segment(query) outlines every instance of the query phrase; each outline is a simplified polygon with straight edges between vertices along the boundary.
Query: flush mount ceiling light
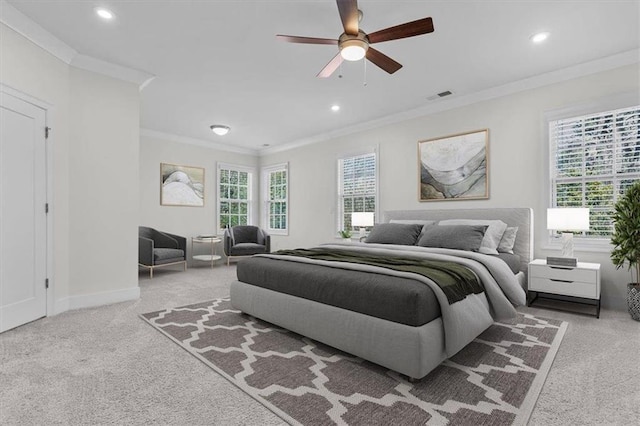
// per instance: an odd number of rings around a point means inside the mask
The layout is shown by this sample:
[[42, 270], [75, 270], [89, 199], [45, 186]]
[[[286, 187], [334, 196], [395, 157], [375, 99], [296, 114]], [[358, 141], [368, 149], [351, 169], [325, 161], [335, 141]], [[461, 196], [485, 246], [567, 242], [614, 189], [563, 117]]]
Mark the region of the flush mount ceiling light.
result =
[[532, 42], [537, 44], [541, 43], [547, 39], [549, 39], [548, 38], [550, 34], [549, 32], [540, 32], [531, 36], [530, 39]]
[[105, 20], [111, 20], [115, 17], [114, 13], [109, 10], [105, 8], [100, 7], [95, 9], [96, 14]]
[[210, 128], [214, 133], [221, 136], [225, 135], [230, 131], [230, 127], [229, 126], [221, 125], [211, 125]]

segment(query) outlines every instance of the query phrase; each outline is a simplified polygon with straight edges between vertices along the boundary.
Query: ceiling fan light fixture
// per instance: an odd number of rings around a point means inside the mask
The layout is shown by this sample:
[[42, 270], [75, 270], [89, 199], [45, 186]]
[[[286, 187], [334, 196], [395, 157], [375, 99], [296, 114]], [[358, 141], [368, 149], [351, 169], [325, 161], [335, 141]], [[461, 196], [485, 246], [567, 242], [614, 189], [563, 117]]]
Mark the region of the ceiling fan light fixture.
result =
[[214, 133], [220, 136], [223, 136], [230, 132], [230, 128], [229, 126], [221, 125], [211, 125], [210, 128]]
[[356, 39], [352, 39], [343, 41], [340, 45], [340, 53], [343, 59], [349, 61], [357, 61], [363, 59], [365, 56], [368, 48], [368, 44], [364, 40]]

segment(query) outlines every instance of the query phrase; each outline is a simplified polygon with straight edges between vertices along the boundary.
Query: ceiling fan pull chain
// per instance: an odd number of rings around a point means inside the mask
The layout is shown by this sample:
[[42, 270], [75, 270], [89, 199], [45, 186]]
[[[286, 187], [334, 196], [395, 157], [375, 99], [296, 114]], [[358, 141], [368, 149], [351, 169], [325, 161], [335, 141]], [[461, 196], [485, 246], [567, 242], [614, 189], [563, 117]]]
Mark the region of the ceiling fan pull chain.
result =
[[339, 73], [338, 78], [342, 78], [343, 77], [342, 70], [342, 62], [340, 62], [339, 69]]
[[367, 87], [367, 61], [365, 60], [363, 61], [364, 65], [364, 77], [363, 86]]

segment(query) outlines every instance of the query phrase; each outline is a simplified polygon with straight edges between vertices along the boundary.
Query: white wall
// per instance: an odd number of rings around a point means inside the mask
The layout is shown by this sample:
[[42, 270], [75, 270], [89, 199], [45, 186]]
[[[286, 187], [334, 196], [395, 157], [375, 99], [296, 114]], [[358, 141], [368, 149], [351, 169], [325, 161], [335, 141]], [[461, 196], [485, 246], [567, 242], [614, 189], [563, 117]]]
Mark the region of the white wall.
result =
[[77, 70], [56, 58], [4, 25], [0, 23], [0, 82], [22, 92], [52, 105], [47, 114], [48, 125], [53, 128], [47, 149], [52, 152], [52, 193], [48, 194], [53, 220], [53, 267], [48, 272], [52, 284], [54, 306], [48, 306], [48, 313], [53, 314], [69, 309], [135, 298], [139, 293], [137, 282], [137, 203], [138, 187], [137, 160], [139, 149], [139, 91], [134, 85], [90, 72]]
[[70, 72], [71, 80], [70, 114], [69, 187], [70, 236], [69, 240], [70, 268], [70, 294], [75, 296], [108, 291], [116, 291], [138, 286], [137, 261], [138, 250], [137, 227], [139, 184], [138, 178], [139, 136], [139, 90], [137, 85], [121, 81], [72, 67]]
[[[255, 224], [259, 223], [258, 200], [258, 182], [259, 174], [257, 156], [236, 153], [150, 136], [142, 135], [140, 145], [139, 168], [139, 225], [150, 227], [184, 236], [188, 239], [188, 251], [190, 248], [189, 237], [216, 232], [217, 162], [257, 168], [253, 183], [252, 194], [256, 201], [252, 216]], [[167, 163], [205, 168], [205, 207], [160, 206], [160, 163]], [[222, 254], [222, 248], [218, 247], [218, 253]]]
[[[588, 102], [615, 94], [632, 92], [639, 93], [639, 66], [633, 65], [514, 94], [337, 138], [287, 151], [261, 157], [261, 164], [266, 165], [290, 161], [290, 236], [272, 236], [274, 248], [301, 247], [328, 241], [336, 236], [336, 159], [338, 155], [370, 146], [379, 146], [380, 210], [407, 209], [497, 207], [533, 207], [535, 217], [535, 257], [559, 254], [542, 248], [547, 244], [545, 217], [548, 197], [546, 181], [547, 160], [545, 152], [547, 142], [543, 121], [545, 112]], [[486, 200], [451, 201], [420, 203], [418, 197], [417, 141], [483, 128], [488, 128], [490, 133], [489, 154], [490, 199]], [[610, 262], [608, 252], [577, 252], [580, 260], [602, 263], [603, 306], [625, 309], [625, 286], [629, 276], [624, 272], [616, 271]]]

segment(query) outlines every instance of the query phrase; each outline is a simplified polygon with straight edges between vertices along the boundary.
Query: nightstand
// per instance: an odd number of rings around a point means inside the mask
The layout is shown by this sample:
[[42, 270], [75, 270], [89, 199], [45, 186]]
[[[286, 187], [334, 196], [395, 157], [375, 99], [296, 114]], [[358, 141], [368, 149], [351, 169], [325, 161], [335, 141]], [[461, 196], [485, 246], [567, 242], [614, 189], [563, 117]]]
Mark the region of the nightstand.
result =
[[599, 318], [601, 293], [600, 264], [578, 262], [577, 266], [571, 267], [547, 265], [546, 260], [536, 259], [529, 263], [529, 269], [528, 291], [536, 293], [535, 297], [528, 302], [529, 307], [539, 298], [544, 298], [545, 295], [555, 295], [566, 296], [561, 300], [576, 303], [592, 305], [596, 306], [596, 317]]

